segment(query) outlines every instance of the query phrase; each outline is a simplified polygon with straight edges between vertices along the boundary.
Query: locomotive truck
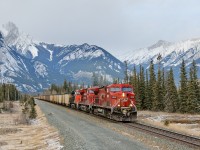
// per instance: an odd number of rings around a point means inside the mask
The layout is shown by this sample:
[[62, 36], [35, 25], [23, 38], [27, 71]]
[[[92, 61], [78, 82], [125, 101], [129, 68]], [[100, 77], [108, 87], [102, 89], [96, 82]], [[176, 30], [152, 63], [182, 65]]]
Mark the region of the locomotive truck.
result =
[[110, 85], [101, 87], [97, 86], [89, 88], [81, 89], [71, 93], [72, 94], [54, 95], [43, 95], [39, 96], [39, 99], [63, 105], [65, 105], [72, 108], [104, 116], [111, 119], [119, 121], [127, 121], [132, 122], [136, 120], [137, 118], [137, 111], [135, 97], [132, 86], [128, 84], [112, 84]]

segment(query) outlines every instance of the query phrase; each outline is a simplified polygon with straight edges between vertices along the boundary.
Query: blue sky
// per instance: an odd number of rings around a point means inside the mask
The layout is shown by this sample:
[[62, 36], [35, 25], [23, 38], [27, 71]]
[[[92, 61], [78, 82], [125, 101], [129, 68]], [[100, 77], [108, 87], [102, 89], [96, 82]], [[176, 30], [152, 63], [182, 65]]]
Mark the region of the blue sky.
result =
[[37, 40], [52, 43], [63, 44], [67, 45], [72, 44], [78, 44], [87, 43], [100, 46], [115, 55], [120, 55], [131, 50], [138, 50], [136, 49], [149, 46], [155, 43], [159, 40], [164, 40], [174, 42], [187, 39], [200, 37], [200, 0], [0, 0], [0, 25], [5, 24], [10, 21], [16, 24], [19, 28], [19, 30], [27, 33]]

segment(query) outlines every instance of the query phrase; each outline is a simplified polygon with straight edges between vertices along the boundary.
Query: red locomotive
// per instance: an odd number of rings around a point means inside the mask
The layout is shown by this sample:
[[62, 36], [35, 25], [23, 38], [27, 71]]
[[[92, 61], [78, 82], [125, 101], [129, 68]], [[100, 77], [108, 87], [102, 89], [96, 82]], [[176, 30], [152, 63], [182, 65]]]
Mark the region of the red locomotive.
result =
[[75, 93], [74, 98], [75, 99], [70, 102], [70, 106], [88, 112], [97, 114], [102, 115], [109, 118], [120, 121], [135, 121], [137, 117], [137, 111], [135, 103], [135, 95], [133, 92], [133, 88], [131, 85], [127, 84], [111, 84], [111, 85], [103, 87], [94, 87], [86, 89], [77, 90]]
[[76, 90], [77, 91], [70, 93], [72, 94], [54, 95], [43, 95], [39, 96], [39, 100], [40, 99], [51, 102], [69, 106], [69, 107], [74, 108], [88, 112], [104, 116], [114, 120], [121, 121], [135, 121], [137, 118], [137, 109], [135, 103], [135, 95], [133, 92], [133, 88], [131, 85], [127, 84], [112, 84], [107, 86], [99, 87], [98, 86], [84, 89]]

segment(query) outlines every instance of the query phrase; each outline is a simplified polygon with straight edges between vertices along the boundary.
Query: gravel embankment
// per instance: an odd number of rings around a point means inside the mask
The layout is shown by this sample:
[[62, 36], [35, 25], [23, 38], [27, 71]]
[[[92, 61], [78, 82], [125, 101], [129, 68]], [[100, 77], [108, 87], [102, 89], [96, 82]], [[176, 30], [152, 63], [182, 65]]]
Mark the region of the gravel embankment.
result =
[[78, 150], [123, 150], [121, 149], [128, 150], [136, 150], [155, 149], [172, 150], [170, 149], [177, 150], [186, 150], [191, 149], [181, 144], [175, 143], [171, 141], [167, 141], [163, 139], [146, 134], [123, 126], [124, 124], [114, 123], [92, 116], [73, 110], [69, 109], [65, 107], [49, 103], [37, 100], [35, 101], [40, 107], [46, 116], [50, 124], [54, 126], [59, 130], [62, 140], [63, 149]]

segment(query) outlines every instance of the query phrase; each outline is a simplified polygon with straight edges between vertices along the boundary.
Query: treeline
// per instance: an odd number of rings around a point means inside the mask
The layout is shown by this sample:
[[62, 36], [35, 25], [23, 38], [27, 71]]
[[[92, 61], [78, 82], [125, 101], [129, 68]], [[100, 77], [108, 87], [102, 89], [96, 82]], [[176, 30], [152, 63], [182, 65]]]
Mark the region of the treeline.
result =
[[67, 82], [67, 80], [64, 80], [63, 84], [61, 85], [57, 85], [53, 83], [45, 92], [44, 90], [44, 94], [60, 94], [71, 93], [71, 92], [76, 90], [77, 89], [85, 87], [84, 83], [81, 85], [75, 84], [71, 82]]
[[159, 66], [157, 71], [155, 74], [154, 64], [151, 60], [150, 66], [148, 70], [144, 71], [144, 67], [140, 66], [139, 73], [137, 73], [136, 68], [133, 69], [133, 74], [129, 78], [129, 83], [133, 85], [136, 96], [137, 108], [140, 110], [145, 110], [162, 111], [169, 112], [192, 113], [200, 113], [200, 87], [197, 75], [197, 67], [195, 61], [193, 61], [188, 74], [186, 70], [185, 61], [183, 60], [181, 64], [180, 71], [180, 87], [177, 88], [174, 79], [174, 75], [172, 67], [169, 71], [165, 72], [165, 70]]
[[7, 84], [3, 83], [4, 84], [0, 84], [0, 102], [9, 101], [19, 100], [20, 96], [20, 93], [15, 86], [16, 85], [11, 84]]
[[[78, 89], [87, 88], [91, 86], [89, 85], [85, 85], [84, 83], [80, 84], [77, 83], [67, 82], [66, 78], [63, 83], [64, 84], [58, 85], [54, 84], [56, 83], [51, 84], [51, 85], [45, 92], [44, 90], [44, 94], [58, 94], [71, 93], [71, 92], [76, 90]], [[100, 75], [96, 73], [93, 73], [91, 80], [92, 87], [93, 86], [104, 86], [109, 84], [110, 83], [107, 79], [105, 74], [105, 76]]]
[[94, 72], [93, 71], [92, 80], [92, 86], [105, 86], [109, 84], [110, 83], [107, 79], [105, 74], [104, 76], [99, 74], [98, 74]]
[[24, 120], [27, 122], [30, 119], [36, 118], [37, 114], [35, 107], [35, 105], [34, 98], [30, 96], [23, 94], [20, 93], [15, 86], [16, 85], [11, 84], [7, 84], [3, 83], [4, 84], [0, 84], [0, 103], [2, 103], [3, 104], [1, 109], [8, 111], [9, 109], [11, 112], [11, 108], [13, 108], [13, 103], [11, 102], [19, 100], [22, 107], [22, 111], [25, 117], [24, 116]]

